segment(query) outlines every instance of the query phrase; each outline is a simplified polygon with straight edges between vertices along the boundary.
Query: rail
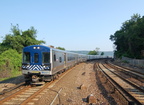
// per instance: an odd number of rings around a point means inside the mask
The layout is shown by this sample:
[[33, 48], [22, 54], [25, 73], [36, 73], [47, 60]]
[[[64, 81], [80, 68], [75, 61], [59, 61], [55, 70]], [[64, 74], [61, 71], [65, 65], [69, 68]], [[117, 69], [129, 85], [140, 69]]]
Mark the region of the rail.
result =
[[126, 81], [123, 77], [123, 80], [120, 75], [119, 77], [118, 74], [117, 74], [113, 71], [115, 70], [107, 67], [105, 66], [107, 65], [102, 64], [98, 64], [98, 66], [99, 68], [110, 82], [122, 95], [129, 103], [129, 104], [133, 103], [133, 104], [135, 103], [139, 105], [140, 105], [144, 104], [143, 100], [144, 99], [140, 98], [144, 96], [144, 94], [143, 90], [134, 85], [134, 84], [130, 82], [129, 83], [127, 79]]

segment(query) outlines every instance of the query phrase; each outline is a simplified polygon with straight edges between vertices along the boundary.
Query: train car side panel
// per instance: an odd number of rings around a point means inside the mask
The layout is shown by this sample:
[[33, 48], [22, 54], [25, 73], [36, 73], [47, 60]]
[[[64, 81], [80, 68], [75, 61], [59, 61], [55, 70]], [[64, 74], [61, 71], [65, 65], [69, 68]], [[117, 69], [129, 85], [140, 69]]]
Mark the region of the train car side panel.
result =
[[54, 74], [59, 72], [65, 68], [65, 60], [64, 62], [65, 58], [64, 60], [65, 56], [64, 58], [65, 53], [57, 50], [54, 50], [53, 48], [52, 53], [52, 57], [53, 55], [52, 60], [52, 64], [53, 66], [52, 71], [52, 75], [54, 75]]

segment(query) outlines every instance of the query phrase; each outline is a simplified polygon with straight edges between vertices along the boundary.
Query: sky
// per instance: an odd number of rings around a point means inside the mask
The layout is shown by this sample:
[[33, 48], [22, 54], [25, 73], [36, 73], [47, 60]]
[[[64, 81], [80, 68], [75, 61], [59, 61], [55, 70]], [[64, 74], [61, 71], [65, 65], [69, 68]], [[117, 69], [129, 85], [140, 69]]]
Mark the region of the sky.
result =
[[37, 30], [37, 40], [42, 40], [46, 41], [46, 45], [52, 45], [56, 47], [62, 47], [68, 50], [75, 50], [73, 51], [82, 50], [95, 50], [96, 48], [100, 48], [100, 51], [114, 51], [113, 45], [113, 41], [109, 40], [110, 36], [114, 34], [121, 27], [123, 22], [130, 19], [133, 15], [137, 13], [144, 17], [144, 0], [0, 0], [0, 43], [1, 43], [6, 34], [11, 34], [11, 24], [14, 25], [18, 24], [20, 30], [24, 31], [28, 29], [32, 26]]

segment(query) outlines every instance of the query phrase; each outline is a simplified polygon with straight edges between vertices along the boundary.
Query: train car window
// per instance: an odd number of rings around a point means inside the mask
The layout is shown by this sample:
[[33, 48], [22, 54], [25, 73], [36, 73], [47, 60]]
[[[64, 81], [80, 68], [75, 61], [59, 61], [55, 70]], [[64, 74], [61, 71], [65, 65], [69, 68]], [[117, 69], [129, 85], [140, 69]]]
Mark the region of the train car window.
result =
[[56, 55], [54, 53], [54, 61], [56, 61]]
[[43, 63], [50, 63], [50, 53], [48, 52], [43, 52], [43, 57], [42, 55], [43, 60], [42, 58]]
[[59, 58], [59, 62], [62, 62], [62, 58], [60, 56]]
[[37, 63], [39, 62], [39, 57], [38, 53], [35, 53], [34, 56], [34, 62]]
[[24, 52], [23, 55], [23, 63], [30, 63], [30, 52]]

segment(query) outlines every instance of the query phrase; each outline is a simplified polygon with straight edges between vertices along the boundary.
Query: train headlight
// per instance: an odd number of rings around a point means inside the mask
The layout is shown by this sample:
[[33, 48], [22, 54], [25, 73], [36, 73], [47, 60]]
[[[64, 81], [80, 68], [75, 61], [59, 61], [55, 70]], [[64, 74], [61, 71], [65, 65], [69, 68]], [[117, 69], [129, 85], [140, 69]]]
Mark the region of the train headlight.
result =
[[23, 66], [22, 65], [22, 69], [25, 69], [27, 67]]
[[33, 47], [33, 49], [40, 49], [40, 47]]
[[48, 66], [43, 66], [44, 70], [50, 70], [50, 67]]
[[23, 71], [24, 70], [27, 70], [27, 67], [26, 66], [22, 66]]
[[28, 63], [28, 65], [24, 65], [23, 63], [22, 68], [24, 70], [28, 70], [30, 66]]

